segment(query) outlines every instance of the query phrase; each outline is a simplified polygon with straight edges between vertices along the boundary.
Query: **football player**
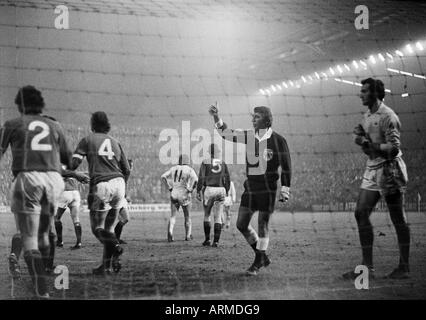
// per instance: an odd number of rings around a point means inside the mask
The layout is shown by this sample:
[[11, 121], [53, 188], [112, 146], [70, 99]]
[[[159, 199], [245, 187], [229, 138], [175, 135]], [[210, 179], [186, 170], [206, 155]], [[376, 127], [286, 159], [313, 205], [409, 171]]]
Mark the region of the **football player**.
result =
[[222, 227], [226, 227], [227, 229], [230, 227], [231, 219], [231, 210], [232, 204], [236, 202], [236, 193], [235, 189], [234, 184], [231, 180], [230, 183], [230, 187], [226, 197], [225, 196], [224, 205], [224, 214], [222, 219], [223, 223], [222, 222]]
[[202, 246], [211, 246], [210, 236], [211, 226], [210, 218], [212, 209], [215, 204], [219, 207], [214, 212], [214, 237], [212, 247], [218, 247], [218, 245], [222, 228], [222, 218], [224, 201], [230, 187], [230, 177], [228, 167], [220, 158], [220, 151], [217, 145], [211, 143], [209, 151], [211, 157], [203, 161], [200, 167], [199, 176], [199, 182], [197, 188], [197, 199], [201, 201], [203, 197], [204, 219], [204, 227], [205, 239]]
[[189, 167], [189, 158], [185, 155], [179, 155], [179, 164], [174, 166], [163, 174], [160, 178], [170, 191], [171, 211], [171, 216], [168, 224], [167, 237], [169, 242], [174, 242], [173, 234], [173, 230], [176, 220], [176, 214], [181, 206], [184, 214], [185, 238], [186, 241], [192, 240], [192, 226], [191, 219], [189, 215], [189, 206], [191, 203], [191, 195], [197, 184], [198, 178], [193, 168]]
[[[130, 198], [126, 195], [124, 200], [123, 202], [123, 206], [120, 210], [118, 216], [118, 221], [114, 229], [114, 232], [120, 244], [127, 244], [126, 242], [121, 239], [121, 235], [123, 228], [128, 222], [130, 218], [129, 215], [129, 210], [128, 206], [130, 202]], [[130, 158], [128, 160], [130, 171], [132, 171], [133, 167], [133, 162]]]
[[[277, 169], [281, 166], [281, 180], [280, 201], [287, 202], [289, 198], [291, 173], [291, 160], [286, 140], [272, 129], [272, 113], [268, 107], [260, 106], [255, 107], [252, 117], [253, 130], [238, 130], [227, 129], [227, 125], [219, 118], [217, 104], [210, 106], [209, 113], [213, 117], [216, 128], [223, 138], [233, 142], [246, 144], [246, 169], [247, 179], [244, 183], [244, 191], [241, 198], [237, 221], [237, 227], [255, 252], [255, 258], [253, 263], [246, 271], [248, 275], [257, 275], [260, 268], [270, 265], [270, 260], [266, 253], [269, 242], [269, 220], [274, 210], [277, 188], [277, 181], [280, 176]], [[255, 211], [259, 211], [258, 222], [258, 234], [250, 225], [250, 221]]]
[[68, 168], [71, 166], [71, 151], [68, 146], [62, 127], [56, 120], [47, 116], [42, 116], [42, 112], [45, 105], [41, 92], [32, 86], [26, 86], [19, 89], [15, 101], [21, 116], [6, 122], [0, 130], [0, 156], [4, 153], [11, 144], [12, 156], [12, 171], [14, 178], [11, 188], [11, 210], [14, 214], [17, 227], [21, 239], [14, 238], [15, 242], [20, 241], [24, 252], [23, 256], [33, 281], [36, 296], [40, 298], [50, 298], [45, 278], [47, 268], [54, 261], [50, 253], [49, 230], [58, 204], [58, 200], [64, 188], [64, 184], [61, 174], [61, 163]]
[[92, 232], [98, 240], [102, 243], [104, 248], [103, 257], [101, 265], [92, 270], [95, 275], [106, 275], [111, 273], [111, 267], [114, 272], [119, 272], [121, 268], [120, 256], [122, 255], [123, 251], [115, 235], [113, 228], [115, 222], [120, 208], [122, 208], [125, 195], [126, 183], [130, 173], [129, 165], [120, 143], [108, 134], [110, 130], [110, 122], [105, 112], [101, 111], [97, 111], [91, 115], [91, 125], [92, 133], [81, 140], [78, 145], [73, 155], [72, 169], [76, 169], [81, 163], [85, 156], [89, 166], [90, 185], [88, 199], [88, 204], [90, 212], [90, 220]]
[[81, 242], [82, 233], [82, 229], [79, 218], [79, 212], [80, 208], [81, 200], [78, 183], [89, 183], [89, 177], [85, 174], [81, 172], [74, 172], [79, 178], [73, 177], [64, 177], [65, 189], [60, 198], [59, 202], [59, 206], [55, 216], [55, 220], [54, 222], [56, 233], [57, 238], [56, 247], [63, 247], [62, 224], [61, 219], [68, 207], [70, 212], [71, 218], [73, 223], [76, 236], [76, 244], [70, 248], [73, 250], [80, 249], [82, 245]]
[[[361, 123], [354, 129], [354, 141], [368, 157], [365, 170], [355, 211], [355, 217], [357, 222], [362, 250], [362, 262], [369, 270], [369, 276], [373, 276], [373, 242], [374, 236], [370, 216], [379, 199], [383, 196], [387, 204], [392, 222], [396, 231], [399, 247], [399, 265], [386, 277], [394, 279], [403, 279], [409, 277], [409, 262], [410, 232], [403, 207], [403, 197], [408, 181], [406, 166], [402, 158], [400, 134], [401, 125], [398, 117], [394, 111], [383, 103], [385, 92], [383, 81], [376, 79], [369, 78], [361, 81], [362, 86], [360, 96], [363, 105], [368, 108]], [[358, 275], [353, 271], [349, 271], [342, 276], [346, 279], [355, 279]]]

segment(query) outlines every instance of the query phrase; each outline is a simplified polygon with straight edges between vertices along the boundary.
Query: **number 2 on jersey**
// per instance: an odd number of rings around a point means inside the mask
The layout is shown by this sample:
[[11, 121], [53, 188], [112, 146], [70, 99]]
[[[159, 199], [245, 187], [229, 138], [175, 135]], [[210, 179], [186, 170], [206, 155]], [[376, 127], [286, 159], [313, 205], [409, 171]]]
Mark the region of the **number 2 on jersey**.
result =
[[105, 139], [99, 148], [98, 153], [98, 155], [103, 156], [107, 156], [109, 160], [112, 160], [114, 155], [115, 155], [113, 151], [112, 152], [111, 140], [109, 139]]
[[33, 131], [37, 128], [41, 128], [42, 130], [33, 137], [31, 141], [31, 150], [38, 151], [51, 151], [52, 149], [52, 144], [40, 143], [40, 141], [48, 136], [50, 132], [50, 130], [49, 126], [45, 123], [41, 121], [33, 121], [28, 125], [28, 130]]

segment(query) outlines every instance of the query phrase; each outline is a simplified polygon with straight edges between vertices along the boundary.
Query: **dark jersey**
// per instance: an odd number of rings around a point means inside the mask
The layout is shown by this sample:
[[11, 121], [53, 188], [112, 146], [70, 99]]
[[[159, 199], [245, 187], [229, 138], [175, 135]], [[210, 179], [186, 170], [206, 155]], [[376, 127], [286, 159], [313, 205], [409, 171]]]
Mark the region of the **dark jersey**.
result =
[[270, 129], [261, 138], [256, 136], [254, 130], [245, 130], [239, 131], [228, 129], [224, 122], [218, 129], [223, 139], [246, 144], [246, 171], [248, 182], [276, 189], [276, 182], [279, 178], [278, 168], [281, 166], [281, 185], [290, 187], [291, 175], [291, 160], [289, 150], [285, 138]]
[[12, 171], [14, 176], [23, 171], [52, 171], [61, 172], [61, 163], [69, 167], [71, 166], [71, 152], [66, 141], [62, 127], [58, 122], [51, 118], [40, 115], [22, 115], [24, 116], [7, 121], [0, 130], [0, 147], [1, 155], [5, 153], [10, 143], [12, 152]]
[[230, 187], [230, 177], [228, 168], [226, 164], [222, 160], [218, 159], [211, 158], [203, 161], [200, 167], [198, 184], [197, 187], [197, 191], [199, 191], [204, 187], [208, 186], [215, 187], [224, 187], [227, 193]]
[[89, 166], [90, 185], [93, 185], [119, 177], [124, 178], [126, 182], [130, 174], [130, 167], [121, 146], [118, 141], [107, 134], [101, 133], [92, 133], [80, 141], [73, 156], [81, 160], [86, 156]]

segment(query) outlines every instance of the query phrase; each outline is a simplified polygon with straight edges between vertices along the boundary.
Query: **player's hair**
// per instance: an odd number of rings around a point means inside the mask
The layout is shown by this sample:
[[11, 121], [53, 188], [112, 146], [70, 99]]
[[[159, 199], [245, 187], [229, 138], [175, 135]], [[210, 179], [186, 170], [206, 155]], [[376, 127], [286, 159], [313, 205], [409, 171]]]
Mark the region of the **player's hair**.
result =
[[102, 111], [98, 111], [94, 113], [93, 112], [91, 119], [91, 127], [93, 132], [102, 133], [108, 133], [110, 130], [110, 124], [106, 113]]
[[179, 155], [179, 161], [178, 159], [179, 165], [186, 165], [184, 164], [189, 165], [190, 163], [190, 161], [188, 156], [184, 154], [180, 154], [182, 155]]
[[42, 96], [40, 91], [33, 86], [28, 85], [19, 89], [17, 94], [15, 98], [15, 103], [18, 107], [19, 111], [24, 114], [40, 114], [45, 106], [44, 100]]
[[258, 113], [262, 114], [263, 118], [264, 118], [266, 127], [268, 128], [272, 126], [272, 119], [273, 121], [272, 114], [270, 108], [269, 108], [265, 106], [258, 106], [254, 108], [254, 113]]
[[367, 84], [369, 84], [369, 88], [372, 93], [374, 93], [377, 98], [382, 101], [383, 100], [385, 96], [385, 92], [384, 83], [380, 80], [378, 79], [368, 78], [361, 81], [361, 83], [362, 85]]

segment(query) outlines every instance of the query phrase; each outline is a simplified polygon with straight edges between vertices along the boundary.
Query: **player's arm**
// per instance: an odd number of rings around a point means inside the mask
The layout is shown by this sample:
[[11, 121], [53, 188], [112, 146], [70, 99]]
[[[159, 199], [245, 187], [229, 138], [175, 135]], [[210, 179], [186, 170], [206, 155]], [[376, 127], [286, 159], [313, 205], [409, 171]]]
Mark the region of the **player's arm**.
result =
[[85, 156], [87, 156], [88, 150], [88, 144], [86, 138], [83, 138], [79, 143], [72, 157], [71, 170], [74, 170], [78, 168], [78, 167], [82, 162]]
[[11, 131], [8, 127], [6, 122], [5, 125], [1, 128], [0, 129], [0, 160], [8, 148], [10, 141]]
[[197, 189], [197, 193], [200, 193], [205, 184], [205, 176], [206, 166], [204, 162], [205, 161], [203, 161], [200, 166], [200, 168], [198, 178]]
[[167, 170], [166, 172], [161, 175], [161, 180], [168, 189], [170, 191], [172, 190], [172, 186], [169, 181], [171, 173], [171, 170]]
[[281, 168], [281, 184], [280, 197], [280, 201], [284, 202], [288, 201], [290, 195], [290, 191], [291, 175], [292, 174], [291, 167], [291, 161], [290, 154], [286, 140], [282, 137], [278, 142], [278, 154], [279, 164]]
[[397, 156], [400, 150], [400, 144], [401, 146], [400, 137], [400, 124], [397, 118], [393, 115], [389, 115], [383, 119], [380, 124], [384, 131], [385, 143], [379, 144], [372, 144], [372, 147], [376, 150], [380, 151], [386, 155], [386, 158], [393, 158]]
[[198, 179], [197, 175], [193, 169], [191, 167], [191, 171], [188, 183], [187, 189], [189, 193], [192, 193], [193, 190], [197, 188]]
[[66, 169], [66, 167], [64, 165], [61, 170], [61, 175], [65, 178], [73, 178], [77, 179], [80, 183], [89, 183], [90, 179], [88, 175], [87, 174], [83, 172], [79, 172], [72, 170]]
[[125, 182], [127, 183], [128, 180], [131, 172], [129, 163], [126, 157], [121, 145], [119, 144], [120, 151], [121, 157], [119, 162], [119, 166], [121, 171], [123, 174]]
[[210, 114], [213, 118], [215, 125], [216, 129], [223, 139], [234, 142], [235, 143], [242, 143], [247, 144], [247, 137], [248, 131], [246, 130], [236, 130], [228, 128], [226, 123], [224, 123], [222, 119], [219, 117], [218, 112], [217, 104], [215, 105], [210, 106], [209, 111]]
[[226, 194], [228, 194], [230, 187], [230, 176], [227, 164], [223, 162], [223, 175], [222, 180], [223, 178], [223, 184], [225, 188], [226, 192]]
[[60, 162], [68, 169], [72, 167], [72, 151], [68, 143], [62, 128], [58, 122], [57, 130], [58, 132], [58, 139], [60, 155]]

